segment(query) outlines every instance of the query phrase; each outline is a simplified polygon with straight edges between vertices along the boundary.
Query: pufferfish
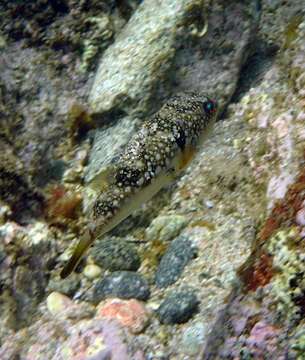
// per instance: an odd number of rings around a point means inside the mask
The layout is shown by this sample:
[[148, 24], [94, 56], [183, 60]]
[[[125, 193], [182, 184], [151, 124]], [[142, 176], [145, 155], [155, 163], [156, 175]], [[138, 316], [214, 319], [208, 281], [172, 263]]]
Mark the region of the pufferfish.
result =
[[111, 169], [107, 174], [95, 179], [101, 190], [91, 210], [91, 222], [79, 242], [71, 258], [66, 264], [60, 274], [61, 278], [66, 278], [75, 268], [83, 255], [95, 238], [103, 235], [112, 229], [139, 207], [153, 196], [165, 185], [174, 179], [182, 171], [186, 168], [203, 141], [210, 132], [216, 120], [217, 104], [205, 95], [193, 93], [182, 93], [172, 98], [163, 105], [161, 109], [142, 125], [138, 132], [132, 137]]

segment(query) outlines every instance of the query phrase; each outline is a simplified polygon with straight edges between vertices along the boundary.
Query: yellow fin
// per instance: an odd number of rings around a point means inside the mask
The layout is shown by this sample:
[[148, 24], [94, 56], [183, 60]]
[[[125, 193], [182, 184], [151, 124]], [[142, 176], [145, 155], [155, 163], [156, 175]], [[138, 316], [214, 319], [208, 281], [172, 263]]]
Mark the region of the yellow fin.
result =
[[179, 167], [179, 171], [184, 171], [188, 166], [192, 160], [196, 151], [196, 149], [190, 145], [187, 145], [183, 151], [181, 158], [180, 156]]
[[75, 250], [71, 257], [62, 270], [59, 276], [63, 279], [67, 277], [71, 274], [78, 264], [82, 257], [85, 252], [91, 244], [93, 242], [94, 238], [91, 233], [88, 229], [83, 235], [80, 240]]
[[92, 189], [97, 192], [100, 192], [105, 190], [108, 188], [110, 184], [109, 180], [109, 176], [111, 172], [111, 170], [110, 169], [96, 175], [93, 179], [88, 182], [88, 186]]

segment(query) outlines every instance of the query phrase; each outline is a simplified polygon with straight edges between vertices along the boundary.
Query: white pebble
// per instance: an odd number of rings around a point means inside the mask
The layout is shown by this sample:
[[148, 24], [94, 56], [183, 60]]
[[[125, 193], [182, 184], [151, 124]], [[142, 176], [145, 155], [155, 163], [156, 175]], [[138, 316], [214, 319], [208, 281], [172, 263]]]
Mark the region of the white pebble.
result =
[[98, 265], [94, 264], [89, 264], [85, 266], [83, 273], [88, 279], [92, 280], [101, 276], [102, 270]]

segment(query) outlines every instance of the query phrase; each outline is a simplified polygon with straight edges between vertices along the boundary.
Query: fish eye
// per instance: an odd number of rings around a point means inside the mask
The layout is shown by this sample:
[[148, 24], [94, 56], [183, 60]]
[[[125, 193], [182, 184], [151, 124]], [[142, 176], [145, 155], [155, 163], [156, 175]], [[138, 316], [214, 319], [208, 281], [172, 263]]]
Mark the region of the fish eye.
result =
[[215, 106], [213, 102], [212, 101], [208, 101], [204, 103], [203, 106], [203, 107], [205, 111], [208, 115], [212, 115], [213, 114], [215, 110]]

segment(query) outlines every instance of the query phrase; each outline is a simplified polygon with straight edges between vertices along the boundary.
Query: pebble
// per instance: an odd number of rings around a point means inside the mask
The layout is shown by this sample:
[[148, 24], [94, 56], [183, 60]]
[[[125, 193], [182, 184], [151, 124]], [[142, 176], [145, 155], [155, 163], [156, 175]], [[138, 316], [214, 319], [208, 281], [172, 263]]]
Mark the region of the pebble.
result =
[[197, 253], [197, 249], [193, 246], [191, 241], [184, 236], [180, 236], [171, 242], [161, 260], [156, 273], [156, 283], [158, 287], [166, 287], [172, 284], [177, 281], [183, 272], [184, 268], [191, 259], [195, 257]]
[[190, 319], [197, 309], [199, 302], [193, 290], [186, 289], [184, 290], [176, 291], [172, 293], [161, 303], [157, 313], [158, 318], [161, 323], [166, 324], [185, 323]]
[[86, 265], [83, 271], [83, 273], [88, 279], [92, 280], [100, 277], [102, 272], [102, 269], [98, 266], [94, 264], [89, 264], [87, 265]]
[[186, 329], [184, 325], [184, 330], [182, 336], [183, 337], [179, 340], [179, 344], [178, 344], [183, 352], [184, 353], [190, 356], [194, 356], [198, 354], [202, 348], [204, 343], [206, 339], [208, 325], [201, 322], [195, 323], [195, 325], [192, 321], [191, 324], [185, 325], [189, 327], [186, 327]]
[[132, 299], [133, 300], [124, 300], [113, 298], [115, 299], [108, 299], [99, 304], [96, 316], [97, 318], [101, 318], [118, 321], [123, 325], [127, 327], [132, 333], [136, 334], [142, 332], [148, 323], [149, 319], [147, 312], [144, 305], [140, 301]]
[[93, 255], [94, 262], [98, 265], [106, 269], [111, 271], [128, 270], [135, 271], [139, 268], [140, 264], [140, 257], [136, 249], [133, 245], [116, 238], [107, 238], [107, 239], [100, 241], [95, 248]]
[[134, 272], [124, 271], [120, 271], [108, 275], [96, 283], [93, 290], [93, 297], [92, 302], [97, 303], [104, 299], [112, 297], [117, 297], [123, 299], [129, 299], [133, 298], [144, 301], [148, 298], [150, 294], [150, 290], [147, 281], [139, 274]]
[[297, 212], [296, 217], [296, 221], [299, 225], [304, 226], [305, 226], [305, 209], [304, 207], [302, 208]]
[[78, 274], [72, 273], [68, 278], [64, 279], [62, 279], [58, 276], [55, 277], [50, 280], [47, 287], [47, 291], [49, 292], [56, 291], [64, 294], [71, 297], [76, 293], [80, 286], [80, 278]]
[[172, 239], [179, 234], [182, 228], [186, 225], [187, 221], [187, 217], [180, 215], [172, 215], [168, 216], [159, 216], [155, 219], [154, 219], [149, 227], [146, 231], [146, 241], [152, 241], [158, 238], [163, 241], [167, 241]]
[[[170, 65], [173, 61], [179, 38], [181, 42], [181, 32], [188, 31], [189, 24], [196, 21], [197, 16], [190, 10], [194, 4], [194, 0], [174, 0], [158, 1], [144, 0], [129, 20], [128, 25], [112, 45], [105, 50], [95, 75], [95, 79], [89, 97], [89, 115], [100, 115], [118, 109], [121, 113], [145, 112], [154, 94], [153, 88], [157, 81], [166, 77]], [[199, 37], [203, 29], [194, 27], [195, 32]]]
[[47, 306], [47, 308], [51, 314], [55, 316], [56, 315], [69, 307], [70, 307], [74, 304], [70, 298], [59, 292], [53, 291], [55, 292], [50, 293], [47, 298], [46, 300]]

